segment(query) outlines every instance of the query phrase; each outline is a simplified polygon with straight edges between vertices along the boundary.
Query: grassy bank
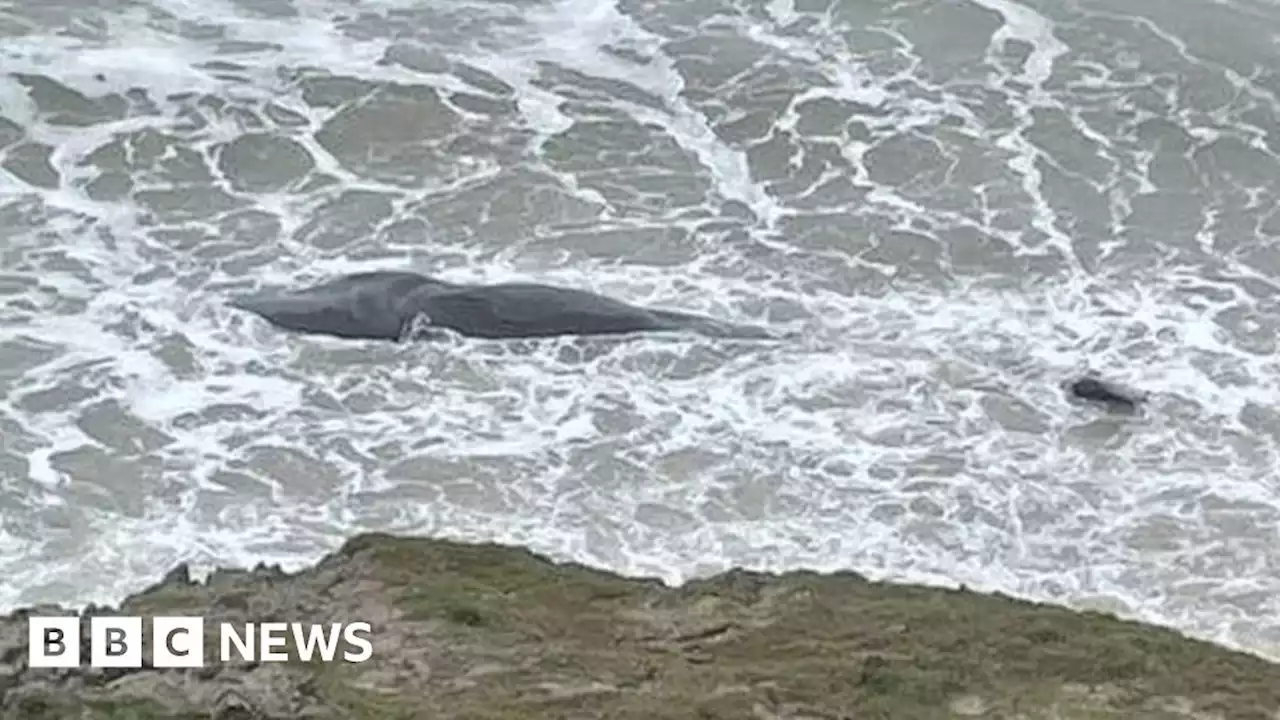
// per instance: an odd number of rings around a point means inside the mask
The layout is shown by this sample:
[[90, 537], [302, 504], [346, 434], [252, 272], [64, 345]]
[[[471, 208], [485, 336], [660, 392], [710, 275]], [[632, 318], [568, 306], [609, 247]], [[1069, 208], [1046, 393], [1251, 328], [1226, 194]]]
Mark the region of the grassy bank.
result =
[[218, 571], [204, 583], [192, 583], [181, 570], [125, 602], [118, 612], [129, 614], [198, 614], [224, 621], [372, 622], [374, 655], [362, 664], [308, 662], [219, 664], [215, 659], [199, 670], [25, 669], [26, 624], [20, 612], [0, 624], [0, 686], [6, 718], [357, 718], [363, 719], [524, 718], [893, 718], [1209, 718], [1272, 720], [1280, 717], [1280, 666], [1163, 629], [1101, 615], [964, 591], [870, 582], [853, 573], [768, 575], [737, 571], [677, 587], [549, 561], [522, 549], [364, 534], [304, 571], [290, 575], [271, 569]]

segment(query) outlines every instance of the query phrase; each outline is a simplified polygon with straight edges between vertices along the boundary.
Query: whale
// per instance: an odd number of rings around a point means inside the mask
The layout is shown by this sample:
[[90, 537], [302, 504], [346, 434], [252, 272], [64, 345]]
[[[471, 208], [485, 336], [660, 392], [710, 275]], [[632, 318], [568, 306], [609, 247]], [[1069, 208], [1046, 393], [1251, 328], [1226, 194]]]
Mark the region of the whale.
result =
[[492, 284], [458, 284], [409, 271], [381, 270], [341, 275], [302, 289], [275, 288], [230, 298], [229, 306], [256, 315], [275, 327], [298, 333], [357, 340], [405, 341], [437, 338], [442, 331], [479, 339], [530, 339], [566, 336], [619, 336], [650, 333], [688, 333], [717, 338], [759, 340], [782, 339], [780, 335], [762, 327], [732, 323], [697, 314], [635, 305], [590, 291], [532, 282], [508, 282]]

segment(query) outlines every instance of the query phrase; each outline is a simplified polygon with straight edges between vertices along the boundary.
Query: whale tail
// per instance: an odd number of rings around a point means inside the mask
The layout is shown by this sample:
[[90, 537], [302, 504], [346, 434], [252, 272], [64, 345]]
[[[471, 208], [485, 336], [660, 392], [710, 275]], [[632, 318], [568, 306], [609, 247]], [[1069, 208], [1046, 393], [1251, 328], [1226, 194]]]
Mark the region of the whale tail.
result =
[[654, 317], [674, 330], [691, 331], [709, 337], [724, 339], [785, 340], [786, 336], [763, 327], [727, 322], [689, 313], [660, 310], [650, 310]]

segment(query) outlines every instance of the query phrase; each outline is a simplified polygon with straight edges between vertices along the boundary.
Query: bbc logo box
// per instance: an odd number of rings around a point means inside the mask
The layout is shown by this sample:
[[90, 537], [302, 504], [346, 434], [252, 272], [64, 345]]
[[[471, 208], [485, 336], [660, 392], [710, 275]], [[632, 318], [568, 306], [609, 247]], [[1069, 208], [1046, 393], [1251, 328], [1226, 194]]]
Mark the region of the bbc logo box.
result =
[[[150, 666], [161, 668], [195, 668], [204, 666], [206, 659], [206, 623], [203, 617], [184, 616], [151, 618], [148, 633], [142, 617], [118, 616], [97, 616], [89, 618], [87, 639], [82, 634], [83, 620], [76, 616], [29, 616], [29, 667], [65, 668], [81, 666], [83, 641], [87, 640], [89, 666], [97, 668], [136, 668], [144, 666], [144, 653], [149, 649]], [[275, 622], [263, 623], [223, 623], [211, 624], [218, 641], [218, 659], [222, 662], [287, 662], [291, 657], [287, 649], [291, 645], [299, 660], [308, 661], [317, 656], [322, 661], [364, 662], [372, 656], [371, 625], [365, 622], [320, 624]], [[347, 649], [339, 653], [344, 641]]]
[[[82, 635], [83, 619], [77, 616], [51, 617], [31, 616], [29, 620], [30, 667], [79, 667], [85, 659], [91, 667], [135, 668], [144, 666], [144, 623], [141, 617], [117, 616], [95, 616], [88, 619], [88, 637]], [[156, 617], [151, 620], [150, 645], [152, 665], [158, 667], [199, 667], [203, 665], [204, 647], [204, 623], [201, 617]], [[82, 658], [82, 652], [87, 645], [89, 658]]]

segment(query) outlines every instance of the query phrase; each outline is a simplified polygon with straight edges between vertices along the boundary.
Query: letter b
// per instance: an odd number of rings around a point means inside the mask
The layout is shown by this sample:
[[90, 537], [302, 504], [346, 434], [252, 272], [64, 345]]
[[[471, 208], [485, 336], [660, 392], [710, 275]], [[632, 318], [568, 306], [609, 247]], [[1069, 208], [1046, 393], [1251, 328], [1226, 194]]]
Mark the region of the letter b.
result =
[[31, 616], [28, 619], [29, 630], [28, 637], [28, 666], [34, 668], [57, 668], [78, 667], [80, 663], [80, 622], [78, 616], [45, 617]]
[[142, 667], [142, 648], [143, 630], [142, 617], [133, 617], [98, 616], [91, 618], [91, 658], [90, 665], [94, 667], [135, 668]]

